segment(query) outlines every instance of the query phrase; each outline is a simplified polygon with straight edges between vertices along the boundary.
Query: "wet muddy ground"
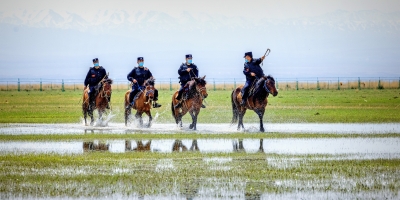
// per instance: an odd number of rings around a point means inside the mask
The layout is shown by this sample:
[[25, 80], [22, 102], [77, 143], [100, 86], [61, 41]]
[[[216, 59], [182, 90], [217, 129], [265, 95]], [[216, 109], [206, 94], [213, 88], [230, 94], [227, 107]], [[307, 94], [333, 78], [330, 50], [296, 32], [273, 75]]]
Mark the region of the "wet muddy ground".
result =
[[[179, 128], [174, 124], [161, 124], [155, 123], [149, 128], [145, 128], [134, 125], [125, 126], [123, 123], [108, 123], [107, 126], [85, 126], [81, 124], [0, 124], [0, 134], [13, 134], [17, 135], [24, 134], [69, 134], [92, 133], [114, 133], [116, 134], [142, 132], [157, 133], [182, 133], [192, 131], [187, 124], [183, 128]], [[348, 134], [352, 134], [356, 133], [361, 134], [373, 134], [396, 133], [400, 133], [400, 123], [368, 124], [357, 124], [335, 123], [330, 124], [324, 123], [286, 123], [282, 124], [276, 123], [271, 124], [267, 123], [263, 123], [267, 133], [273, 132], [286, 133], [327, 133]], [[196, 133], [219, 134], [228, 133], [237, 133], [236, 125], [226, 124], [198, 124]], [[259, 128], [259, 124], [245, 124], [245, 132], [258, 132]]]
[[[400, 199], [400, 137], [396, 136], [400, 131], [400, 123], [374, 124], [289, 124], [264, 124], [267, 134], [273, 133], [358, 134], [365, 134], [365, 137], [343, 138], [265, 138], [261, 139], [243, 138], [173, 139], [174, 135], [187, 133], [225, 135], [238, 132], [235, 127], [228, 124], [198, 124], [198, 131], [190, 130], [187, 125], [180, 129], [174, 124], [162, 124], [154, 123], [151, 128], [142, 128], [132, 124], [127, 127], [120, 123], [107, 123], [107, 126], [85, 126], [81, 124], [0, 124], [0, 135], [70, 135], [90, 133], [99, 134], [127, 134], [144, 133], [169, 135], [164, 139], [113, 139], [53, 141], [49, 140], [31, 141], [0, 141], [0, 199], [358, 199]], [[247, 124], [244, 134], [258, 133], [258, 124]], [[371, 137], [372, 134], [387, 134], [396, 133], [389, 137]]]
[[229, 153], [238, 152], [275, 154], [300, 155], [314, 154], [333, 155], [346, 155], [350, 158], [374, 159], [383, 158], [387, 159], [394, 158], [400, 158], [400, 138], [312, 138], [308, 139], [217, 139], [177, 140], [172, 139], [142, 140], [111, 140], [103, 141], [99, 140], [87, 141], [80, 141], [58, 142], [49, 141], [45, 142], [13, 141], [9, 142], [0, 142], [0, 152], [5, 153], [16, 153], [20, 154], [29, 153], [45, 153], [68, 154], [80, 154], [91, 151], [105, 151], [115, 153], [124, 153], [136, 151], [143, 151], [165, 153], [188, 151], [198, 151], [204, 153]]

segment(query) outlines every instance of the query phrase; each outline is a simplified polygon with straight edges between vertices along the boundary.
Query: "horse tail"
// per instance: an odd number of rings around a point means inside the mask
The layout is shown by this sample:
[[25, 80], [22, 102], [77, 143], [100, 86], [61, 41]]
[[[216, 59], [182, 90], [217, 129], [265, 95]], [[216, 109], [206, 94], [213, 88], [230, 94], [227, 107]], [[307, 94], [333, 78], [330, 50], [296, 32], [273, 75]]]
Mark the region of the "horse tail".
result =
[[175, 118], [174, 105], [172, 100], [171, 103], [172, 116]]
[[238, 113], [238, 109], [234, 101], [234, 96], [235, 90], [233, 90], [231, 96], [232, 109], [233, 115], [232, 119], [231, 124], [237, 123], [239, 114]]

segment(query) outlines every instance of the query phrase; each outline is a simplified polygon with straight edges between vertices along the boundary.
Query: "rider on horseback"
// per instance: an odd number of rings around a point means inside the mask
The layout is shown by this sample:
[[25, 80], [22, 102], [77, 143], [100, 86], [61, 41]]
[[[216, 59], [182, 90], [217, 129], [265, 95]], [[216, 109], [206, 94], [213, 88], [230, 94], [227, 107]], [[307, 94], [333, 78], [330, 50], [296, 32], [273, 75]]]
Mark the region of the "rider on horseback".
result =
[[[179, 102], [178, 104], [174, 106], [174, 108], [178, 108], [181, 107], [181, 101], [184, 90], [186, 83], [193, 79], [198, 77], [198, 69], [196, 64], [192, 63], [192, 55], [190, 54], [188, 54], [184, 57], [186, 57], [186, 62], [181, 64], [180, 69], [179, 67], [178, 71], [180, 82], [179, 82], [181, 86], [179, 90], [178, 95], [176, 98]], [[202, 105], [203, 108], [206, 108], [204, 107], [206, 106]]]
[[[127, 107], [127, 109], [134, 106], [134, 105], [136, 98], [135, 99], [136, 93], [137, 95], [139, 91], [144, 90], [144, 83], [145, 81], [153, 76], [149, 69], [146, 67], [144, 67], [144, 58], [142, 57], [138, 57], [137, 59], [138, 67], [133, 68], [133, 70], [127, 75], [127, 79], [133, 83], [131, 92], [129, 96], [129, 100], [130, 104]], [[153, 108], [157, 108], [162, 106], [156, 102], [158, 99], [158, 91], [156, 88], [154, 91], [154, 99]]]
[[[89, 93], [88, 91], [89, 97], [89, 110], [93, 110], [93, 108], [95, 105], [95, 98], [98, 90], [100, 89], [101, 85], [98, 84], [104, 79], [108, 78], [107, 75], [105, 68], [101, 66], [99, 66], [99, 62], [98, 58], [93, 58], [93, 65], [95, 66], [90, 68], [85, 79], [84, 84], [85, 85], [84, 90], [86, 90], [88, 85], [89, 87]], [[108, 103], [106, 108], [109, 109], [109, 104], [111, 97], [108, 97]]]
[[245, 105], [246, 102], [249, 94], [249, 89], [255, 80], [257, 80], [262, 77], [264, 76], [263, 70], [260, 66], [260, 65], [265, 58], [265, 55], [260, 58], [256, 59], [253, 59], [253, 57], [252, 52], [246, 52], [244, 56], [245, 59], [244, 68], [243, 72], [246, 77], [246, 82], [244, 86], [241, 91], [242, 99], [241, 106]]

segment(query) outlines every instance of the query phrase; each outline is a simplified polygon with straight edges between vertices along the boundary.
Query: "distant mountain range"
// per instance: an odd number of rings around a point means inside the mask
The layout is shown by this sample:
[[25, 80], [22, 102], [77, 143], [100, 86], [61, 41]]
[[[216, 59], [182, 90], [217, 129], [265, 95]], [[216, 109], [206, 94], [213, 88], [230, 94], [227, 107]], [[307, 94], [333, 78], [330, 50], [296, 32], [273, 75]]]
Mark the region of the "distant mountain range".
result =
[[173, 17], [165, 13], [153, 11], [145, 12], [130, 12], [122, 10], [108, 10], [98, 11], [96, 15], [90, 19], [86, 19], [82, 16], [69, 12], [57, 12], [50, 9], [35, 11], [20, 10], [17, 12], [4, 12], [0, 13], [0, 24], [10, 24], [18, 26], [26, 26], [38, 28], [52, 28], [71, 29], [83, 31], [88, 31], [89, 29], [104, 30], [105, 28], [128, 27], [133, 30], [137, 30], [145, 28], [151, 28], [151, 31], [162, 31], [179, 29], [183, 31], [204, 30], [223, 30], [244, 29], [247, 27], [256, 28], [259, 30], [266, 30], [272, 28], [281, 26], [290, 27], [297, 27], [300, 29], [325, 29], [345, 31], [363, 31], [367, 30], [391, 33], [400, 31], [400, 12], [390, 13], [384, 13], [374, 10], [351, 12], [341, 10], [331, 13], [319, 16], [280, 20], [272, 19], [266, 19], [250, 20], [243, 17], [235, 17], [231, 18], [220, 15], [212, 16], [204, 13], [193, 16], [190, 12], [184, 12], [178, 17]]
[[[145, 12], [133, 12], [121, 10], [100, 10], [92, 17], [83, 16], [69, 12], [57, 12], [53, 10], [20, 10], [16, 12], [0, 12], [0, 68], [11, 69], [1, 76], [16, 77], [23, 73], [40, 77], [49, 76], [63, 76], [76, 77], [84, 73], [82, 68], [92, 56], [102, 56], [109, 60], [106, 64], [116, 66], [128, 66], [124, 68], [115, 68], [113, 73], [124, 76], [129, 68], [135, 65], [134, 57], [139, 55], [150, 57], [148, 64], [167, 71], [161, 75], [167, 78], [176, 76], [176, 66], [183, 60], [182, 56], [189, 52], [195, 54], [196, 61], [210, 77], [242, 77], [242, 54], [246, 51], [252, 51], [257, 55], [261, 56], [267, 47], [273, 49], [266, 64], [269, 72], [283, 77], [316, 76], [400, 76], [398, 68], [400, 64], [400, 12], [388, 13], [372, 10], [352, 12], [340, 10], [320, 16], [279, 20], [275, 19], [258, 19], [254, 20], [244, 17], [227, 17], [222, 15], [196, 14], [189, 12], [183, 12], [175, 16], [162, 12], [153, 11]], [[52, 67], [56, 64], [70, 68], [69, 73], [60, 72]], [[16, 66], [24, 68], [21, 72], [13, 70]], [[39, 70], [41, 74], [35, 74]]]

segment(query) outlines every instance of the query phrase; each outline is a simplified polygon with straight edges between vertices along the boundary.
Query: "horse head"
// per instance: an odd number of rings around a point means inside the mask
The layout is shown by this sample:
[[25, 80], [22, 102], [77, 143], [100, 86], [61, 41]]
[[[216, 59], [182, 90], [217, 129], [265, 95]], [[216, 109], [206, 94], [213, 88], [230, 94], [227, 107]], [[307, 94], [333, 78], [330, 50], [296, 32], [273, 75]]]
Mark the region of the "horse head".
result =
[[150, 78], [146, 80], [144, 86], [145, 84], [145, 95], [148, 99], [149, 101], [154, 99], [154, 92], [155, 88], [154, 87], [155, 83], [155, 79], [151, 77], [152, 78]]
[[264, 82], [264, 86], [263, 86], [265, 90], [269, 93], [270, 93], [274, 96], [277, 96], [278, 94], [278, 92], [275, 86], [275, 82], [274, 78], [270, 75], [267, 76], [265, 76], [261, 78], [265, 80]]
[[194, 78], [194, 79], [196, 83], [196, 89], [203, 98], [207, 98], [208, 95], [206, 87], [206, 82], [205, 77], [207, 76], [203, 76], [203, 77]]
[[107, 79], [109, 78], [102, 80], [103, 95], [106, 96], [111, 96], [112, 90], [111, 85], [113, 82], [113, 80], [111, 79]]

